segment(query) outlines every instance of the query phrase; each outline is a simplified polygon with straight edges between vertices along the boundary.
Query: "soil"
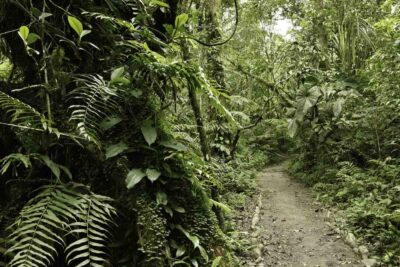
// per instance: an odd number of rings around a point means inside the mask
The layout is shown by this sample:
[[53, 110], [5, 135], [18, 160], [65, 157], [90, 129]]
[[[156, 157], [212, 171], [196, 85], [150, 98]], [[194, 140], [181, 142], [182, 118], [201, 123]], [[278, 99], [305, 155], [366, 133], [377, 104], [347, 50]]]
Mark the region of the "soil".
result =
[[263, 244], [262, 255], [256, 266], [272, 267], [283, 266], [287, 266], [300, 267], [304, 266], [335, 267], [344, 266], [353, 267], [364, 266], [359, 258], [348, 245], [347, 246], [337, 233], [331, 229], [325, 221], [324, 210], [315, 202], [310, 189], [292, 180], [286, 172], [286, 167], [284, 163], [267, 169], [262, 172], [259, 177], [259, 184], [262, 191], [262, 205], [259, 223], [260, 239]]

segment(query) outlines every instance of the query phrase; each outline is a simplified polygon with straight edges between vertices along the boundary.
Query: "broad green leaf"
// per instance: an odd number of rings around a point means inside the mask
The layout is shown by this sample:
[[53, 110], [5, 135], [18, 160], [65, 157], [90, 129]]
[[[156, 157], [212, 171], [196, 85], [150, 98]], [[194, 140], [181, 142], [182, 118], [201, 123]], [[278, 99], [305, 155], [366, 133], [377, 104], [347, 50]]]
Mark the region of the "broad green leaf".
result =
[[110, 129], [122, 121], [122, 118], [118, 117], [106, 117], [100, 124], [100, 128], [104, 131], [106, 131]]
[[219, 256], [217, 257], [213, 260], [212, 265], [211, 267], [218, 267], [222, 259], [222, 256]]
[[177, 206], [173, 204], [171, 204], [171, 205], [173, 209], [174, 210], [179, 213], [185, 213], [186, 212], [184, 208], [179, 206]]
[[106, 149], [106, 153], [105, 154], [107, 159], [114, 157], [120, 154], [128, 149], [129, 149], [128, 145], [123, 142], [120, 142], [120, 143], [108, 146]]
[[128, 174], [125, 181], [126, 183], [127, 189], [131, 189], [143, 179], [146, 175], [142, 170], [138, 169], [132, 169]]
[[334, 102], [333, 107], [333, 112], [335, 117], [339, 117], [342, 112], [343, 105], [345, 101], [345, 100], [341, 98], [339, 99], [338, 100]]
[[178, 142], [167, 141], [164, 141], [160, 142], [161, 145], [165, 147], [170, 148], [175, 150], [184, 152], [187, 151], [188, 148], [184, 145]]
[[38, 9], [34, 7], [33, 6], [30, 10], [30, 11], [35, 17], [39, 18], [42, 13], [43, 12]]
[[141, 130], [144, 137], [149, 146], [150, 146], [156, 141], [157, 137], [157, 133], [156, 128], [152, 125], [151, 121], [145, 121], [141, 127]]
[[29, 29], [27, 26], [21, 26], [18, 33], [22, 40], [25, 41], [26, 41], [29, 35], [30, 30]]
[[175, 20], [175, 28], [178, 29], [179, 29], [185, 25], [189, 18], [188, 14], [184, 13], [183, 13], [179, 15], [178, 15]]
[[138, 98], [143, 95], [143, 91], [142, 90], [134, 89], [136, 90], [132, 90], [131, 89], [130, 94], [136, 98]]
[[124, 74], [125, 68], [123, 67], [121, 67], [116, 69], [112, 72], [111, 77], [111, 81], [115, 80], [117, 78], [123, 77], [121, 76]]
[[157, 204], [161, 205], [165, 205], [164, 206], [168, 204], [168, 198], [166, 194], [167, 193], [161, 192], [157, 192], [156, 196]]
[[150, 3], [151, 4], [157, 5], [161, 7], [169, 8], [170, 7], [169, 4], [159, 0], [151, 0]]
[[41, 38], [40, 37], [40, 36], [35, 33], [29, 33], [28, 38], [27, 36], [26, 43], [29, 45], [34, 43]]
[[82, 35], [83, 31], [83, 26], [81, 22], [76, 18], [71, 16], [68, 16], [68, 21], [71, 28], [76, 32], [79, 37]]
[[146, 174], [148, 179], [152, 182], [154, 182], [160, 177], [161, 173], [158, 171], [154, 169], [146, 169]]
[[195, 248], [199, 247], [200, 245], [200, 241], [198, 237], [196, 236], [191, 235], [187, 237], [189, 238], [189, 239], [192, 243]]
[[170, 24], [165, 24], [163, 25], [169, 35], [173, 35], [174, 31], [174, 27]]
[[132, 82], [128, 79], [124, 77], [121, 77], [113, 79], [110, 83], [113, 84], [121, 84], [126, 85], [131, 83]]

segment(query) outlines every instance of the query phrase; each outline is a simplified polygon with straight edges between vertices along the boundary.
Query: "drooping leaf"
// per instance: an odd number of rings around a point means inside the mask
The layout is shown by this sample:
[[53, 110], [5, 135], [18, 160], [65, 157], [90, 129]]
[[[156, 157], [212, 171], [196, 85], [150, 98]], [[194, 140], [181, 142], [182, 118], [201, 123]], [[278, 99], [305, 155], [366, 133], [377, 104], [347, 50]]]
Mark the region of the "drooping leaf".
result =
[[209, 261], [209, 257], [206, 251], [203, 247], [199, 245], [198, 248], [203, 259], [207, 262]]
[[122, 153], [128, 149], [129, 149], [129, 147], [126, 143], [122, 142], [120, 142], [120, 143], [108, 146], [106, 149], [106, 153], [105, 154], [107, 159], [114, 157]]
[[71, 172], [67, 167], [62, 165], [58, 165], [59, 168], [67, 175], [69, 179], [73, 179], [71, 178], [73, 177]]
[[175, 150], [184, 152], [187, 151], [188, 148], [184, 145], [178, 142], [167, 141], [164, 141], [160, 142], [161, 145], [165, 147], [170, 148]]
[[99, 125], [100, 127], [103, 131], [106, 131], [110, 129], [122, 121], [122, 118], [114, 116], [110, 117], [108, 117], [103, 120]]
[[58, 180], [60, 177], [61, 172], [58, 164], [57, 164], [53, 161], [46, 155], [37, 155], [38, 158], [42, 160], [42, 161], [52, 172], [56, 177]]
[[123, 67], [121, 67], [116, 69], [112, 72], [111, 77], [111, 81], [112, 81], [118, 78], [122, 77], [123, 73], [124, 75], [125, 68]]
[[198, 248], [200, 245], [200, 241], [198, 237], [193, 235], [192, 235], [180, 225], [177, 225], [176, 228], [182, 232], [192, 243], [194, 248]]
[[141, 130], [144, 137], [149, 146], [150, 146], [156, 141], [157, 137], [157, 133], [156, 129], [153, 125], [151, 121], [148, 120], [143, 123], [141, 127]]
[[146, 169], [146, 175], [148, 179], [152, 182], [154, 182], [160, 177], [161, 173], [158, 171], [154, 169]]
[[31, 164], [29, 156], [23, 154], [17, 153], [14, 154], [11, 154], [5, 157], [0, 160], [0, 167], [1, 165], [0, 171], [0, 175], [2, 175], [6, 173], [10, 166], [12, 164], [16, 165], [22, 163], [26, 169], [31, 167]]
[[58, 179], [60, 179], [61, 171], [62, 170], [71, 180], [72, 176], [72, 175], [68, 168], [62, 165], [56, 163], [52, 160], [46, 155], [38, 154], [32, 154], [32, 158], [33, 157], [39, 160], [47, 166], [55, 176]]
[[178, 258], [182, 256], [186, 253], [186, 249], [185, 246], [180, 246], [177, 248], [176, 255], [175, 254], [176, 258]]
[[142, 170], [138, 169], [132, 169], [128, 174], [125, 181], [127, 188], [127, 189], [131, 189], [143, 179], [146, 175]]

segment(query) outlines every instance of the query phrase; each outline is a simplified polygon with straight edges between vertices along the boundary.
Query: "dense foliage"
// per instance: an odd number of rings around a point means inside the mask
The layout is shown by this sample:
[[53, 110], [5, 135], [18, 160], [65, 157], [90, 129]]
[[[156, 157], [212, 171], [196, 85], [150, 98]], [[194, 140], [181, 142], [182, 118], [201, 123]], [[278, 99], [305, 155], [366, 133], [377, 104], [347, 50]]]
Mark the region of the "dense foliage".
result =
[[[375, 1], [359, 0], [244, 0], [92, 0], [88, 1], [66, 0], [1, 0], [0, 8], [0, 266], [240, 266], [238, 255], [251, 248], [249, 244], [240, 240], [235, 218], [247, 206], [256, 191], [256, 172], [267, 163], [285, 160], [289, 151], [292, 155], [291, 172], [300, 180], [315, 187], [319, 199], [342, 210], [346, 224], [342, 226], [354, 232], [386, 266], [398, 266], [400, 262], [400, 183], [399, 120], [400, 4], [398, 0]], [[291, 29], [287, 32], [278, 29], [282, 23]]]
[[296, 137], [296, 147], [297, 159], [292, 162], [292, 173], [307, 184], [314, 185], [321, 199], [344, 210], [347, 226], [368, 243], [371, 251], [387, 266], [397, 266], [400, 262], [399, 190], [398, 115], [399, 65], [399, 29], [400, 17], [398, 1], [332, 1], [306, 3], [290, 14], [302, 29], [295, 32], [296, 41], [292, 43], [300, 57], [302, 68], [298, 69], [302, 81], [293, 95], [293, 107], [289, 109], [289, 133]]
[[[230, 252], [229, 239], [222, 231], [224, 220], [222, 210], [229, 210], [218, 200], [222, 182], [216, 178], [220, 170], [216, 161], [225, 162], [230, 155], [210, 154], [205, 134], [202, 109], [210, 108], [218, 119], [233, 127], [239, 127], [233, 116], [219, 101], [220, 93], [213, 85], [214, 76], [206, 76], [199, 64], [190, 61], [191, 55], [186, 52], [193, 45], [182, 43], [183, 35], [191, 35], [186, 27], [189, 16], [183, 11], [189, 8], [185, 2], [135, 1], [11, 1], [0, 2], [1, 70], [0, 88], [1, 130], [0, 140], [1, 204], [0, 222], [2, 265], [13, 266], [203, 266], [210, 265], [231, 266], [235, 263]], [[207, 103], [201, 105], [199, 96]], [[216, 130], [207, 128], [208, 133]]]

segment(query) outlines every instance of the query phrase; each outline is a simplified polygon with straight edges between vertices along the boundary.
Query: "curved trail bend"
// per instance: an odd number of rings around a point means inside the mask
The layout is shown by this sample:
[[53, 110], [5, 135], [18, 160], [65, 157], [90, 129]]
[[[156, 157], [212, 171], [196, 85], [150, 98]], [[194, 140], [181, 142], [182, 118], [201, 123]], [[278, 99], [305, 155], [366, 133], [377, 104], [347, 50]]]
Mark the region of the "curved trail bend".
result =
[[298, 267], [306, 266], [315, 267], [337, 267], [341, 266], [352, 267], [365, 266], [360, 263], [360, 259], [325, 222], [323, 214], [314, 202], [310, 189], [290, 179], [286, 171], [286, 166], [283, 164], [268, 168], [261, 173], [259, 179], [260, 188], [262, 186], [263, 194], [261, 216], [259, 224], [262, 228], [261, 233], [263, 242], [265, 246], [263, 254], [264, 262], [258, 266], [273, 267], [283, 266]]

